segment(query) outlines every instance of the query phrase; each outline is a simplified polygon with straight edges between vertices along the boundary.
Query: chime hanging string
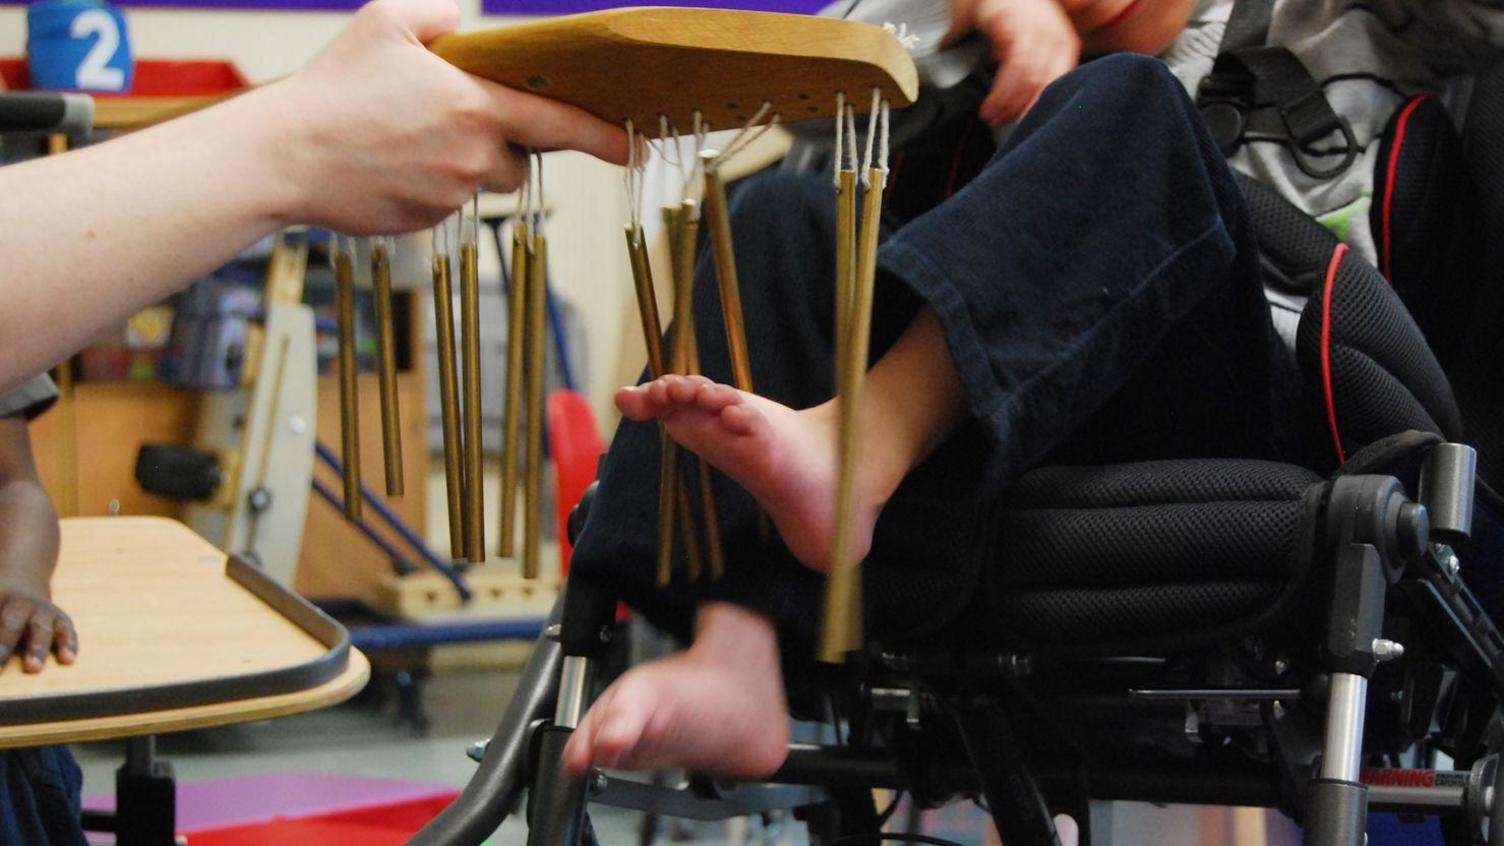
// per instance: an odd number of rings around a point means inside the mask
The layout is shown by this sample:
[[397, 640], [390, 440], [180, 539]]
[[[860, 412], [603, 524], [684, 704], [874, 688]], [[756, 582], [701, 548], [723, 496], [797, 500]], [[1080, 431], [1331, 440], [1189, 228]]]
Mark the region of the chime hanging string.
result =
[[396, 250], [396, 240], [389, 236], [377, 236], [370, 239], [372, 279], [377, 339], [378, 382], [380, 395], [386, 494], [390, 496], [402, 496], [404, 492], [404, 471], [402, 454], [401, 421], [396, 372], [396, 352], [391, 279], [391, 262]]
[[508, 294], [508, 321], [502, 443], [502, 470], [498, 554], [502, 557], [514, 556], [515, 545], [520, 433], [524, 406], [527, 294], [530, 287], [529, 253], [531, 241], [529, 218], [531, 212], [531, 175], [522, 184], [512, 232], [511, 285]]
[[869, 349], [872, 301], [882, 197], [888, 173], [889, 135], [888, 104], [881, 99], [881, 90], [874, 89], [862, 179], [865, 189], [855, 259], [855, 273], [848, 314], [847, 339], [837, 364], [840, 374], [838, 442], [839, 472], [836, 509], [836, 529], [827, 578], [826, 598], [818, 659], [828, 662], [842, 661], [845, 655], [860, 648], [862, 639], [861, 588], [856, 569], [853, 528], [855, 520], [855, 485], [860, 445], [860, 411]]
[[478, 194], [471, 202], [458, 211], [457, 231], [460, 285], [460, 334], [462, 353], [462, 425], [464, 476], [464, 510], [463, 529], [466, 557], [470, 563], [483, 563], [485, 559], [483, 490], [484, 480], [479, 300], [478, 261], [479, 221]]
[[432, 229], [432, 265], [433, 295], [445, 476], [451, 559], [457, 560], [467, 557], [464, 511], [464, 470], [461, 452], [462, 446], [452, 292], [451, 246], [448, 218]]
[[529, 280], [526, 303], [527, 318], [526, 341], [527, 446], [524, 497], [524, 551], [522, 569], [524, 578], [537, 579], [541, 572], [543, 438], [547, 244], [544, 204], [544, 178], [541, 154], [530, 150], [530, 177], [537, 180], [536, 192], [531, 195], [532, 205], [531, 236], [527, 261]]
[[343, 503], [345, 516], [352, 521], [361, 520], [362, 512], [359, 442], [357, 366], [354, 308], [354, 240], [331, 232], [330, 250], [336, 276], [336, 308], [338, 356], [338, 374], [341, 420]]

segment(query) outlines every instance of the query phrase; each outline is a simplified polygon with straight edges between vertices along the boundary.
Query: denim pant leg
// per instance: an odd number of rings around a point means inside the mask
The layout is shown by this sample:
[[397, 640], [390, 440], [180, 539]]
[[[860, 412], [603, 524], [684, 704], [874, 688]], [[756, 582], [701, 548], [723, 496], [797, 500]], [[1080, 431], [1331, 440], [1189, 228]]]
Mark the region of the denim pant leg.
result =
[[[873, 635], [892, 638], [934, 631], [959, 614], [974, 595], [980, 564], [987, 559], [997, 494], [1019, 475], [1048, 457], [1078, 450], [1118, 461], [1173, 448], [1188, 454], [1268, 455], [1271, 448], [1273, 335], [1258, 279], [1257, 257], [1236, 187], [1182, 88], [1157, 60], [1125, 56], [1093, 62], [1053, 85], [982, 174], [950, 200], [898, 230], [881, 248], [871, 354], [881, 356], [924, 303], [936, 311], [966, 391], [970, 419], [904, 482], [878, 522], [872, 553], [864, 565], [866, 618]], [[659, 623], [683, 635], [699, 602], [717, 599], [738, 602], [770, 616], [792, 650], [804, 648], [817, 631], [822, 580], [797, 564], [779, 543], [759, 543], [750, 499], [723, 479], [717, 487], [730, 569], [720, 582], [654, 587], [658, 444], [655, 428], [624, 422], [602, 467], [600, 496], [576, 548], [576, 573], [608, 584]], [[743, 296], [758, 392], [798, 408], [824, 400], [831, 394], [831, 206], [829, 180], [773, 177], [749, 185], [734, 204]], [[694, 308], [706, 374], [723, 379], [727, 373], [717, 294], [702, 262]], [[1145, 425], [1097, 425], [1113, 406], [1150, 417]]]
[[[714, 487], [728, 567], [726, 577], [715, 582], [687, 583], [681, 554], [673, 588], [662, 591], [655, 587], [660, 448], [658, 426], [623, 419], [598, 470], [600, 487], [575, 547], [571, 576], [601, 581], [653, 621], [681, 637], [688, 632], [696, 606], [709, 599], [724, 599], [753, 607], [778, 620], [799, 620], [815, 614], [824, 581], [798, 563], [775, 537], [768, 542], [760, 536], [755, 502], [738, 486], [716, 473]], [[758, 393], [798, 409], [830, 399], [833, 373], [834, 204], [830, 177], [768, 172], [740, 184], [731, 197], [730, 212], [754, 385]], [[695, 278], [694, 314], [702, 372], [719, 381], [732, 381], [718, 288], [708, 252], [703, 247]], [[873, 347], [885, 350], [912, 318], [919, 305], [915, 296], [893, 280], [886, 280], [874, 308]]]
[[82, 775], [71, 754], [64, 746], [0, 750], [0, 843], [30, 846], [87, 846], [81, 826], [81, 797]]

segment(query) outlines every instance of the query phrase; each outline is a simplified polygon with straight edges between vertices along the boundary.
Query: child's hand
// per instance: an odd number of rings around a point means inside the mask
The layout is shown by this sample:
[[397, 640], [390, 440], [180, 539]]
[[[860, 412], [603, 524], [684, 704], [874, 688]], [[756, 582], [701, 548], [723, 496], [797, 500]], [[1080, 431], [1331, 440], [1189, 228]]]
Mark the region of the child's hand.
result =
[[70, 617], [52, 602], [44, 584], [39, 586], [20, 578], [10, 579], [0, 577], [0, 671], [13, 653], [21, 652], [23, 670], [27, 673], [38, 673], [44, 668], [47, 655], [52, 652], [60, 664], [73, 664], [78, 648], [77, 632]]
[[981, 106], [980, 118], [995, 127], [1021, 117], [1033, 104], [1048, 85], [1075, 67], [1080, 60], [1081, 42], [1071, 21], [1056, 0], [958, 0], [954, 7], [953, 32], [974, 29], [989, 39], [999, 65], [990, 93]]

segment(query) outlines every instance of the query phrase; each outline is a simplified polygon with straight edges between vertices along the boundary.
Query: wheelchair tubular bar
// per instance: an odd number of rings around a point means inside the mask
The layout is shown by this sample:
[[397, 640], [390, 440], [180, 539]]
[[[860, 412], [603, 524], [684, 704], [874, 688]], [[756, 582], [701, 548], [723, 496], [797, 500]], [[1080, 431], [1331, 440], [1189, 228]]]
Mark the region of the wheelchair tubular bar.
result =
[[816, 787], [801, 785], [767, 785], [739, 784], [714, 791], [714, 795], [703, 795], [692, 786], [676, 788], [599, 775], [591, 785], [591, 803], [684, 819], [704, 821], [718, 821], [754, 815], [776, 810], [800, 808], [830, 800], [826, 792]]
[[1320, 778], [1348, 782], [1357, 782], [1360, 774], [1361, 752], [1368, 682], [1364, 676], [1348, 673], [1334, 673], [1331, 678], [1328, 714], [1323, 755], [1320, 770]]
[[1382, 639], [1386, 594], [1411, 562], [1421, 559], [1430, 542], [1427, 508], [1407, 499], [1396, 478], [1358, 475], [1338, 478], [1332, 486], [1326, 512], [1326, 553], [1331, 563], [1328, 621], [1319, 656], [1330, 674], [1325, 734], [1319, 774], [1306, 788], [1306, 846], [1362, 846], [1366, 839], [1368, 787], [1359, 780], [1368, 680], [1379, 663], [1404, 653], [1400, 645]]
[[556, 635], [563, 658], [560, 663], [555, 724], [543, 727], [538, 734], [529, 799], [529, 846], [580, 846], [590, 829], [586, 812], [587, 778], [573, 776], [563, 768], [563, 750], [586, 707], [592, 661], [602, 656], [612, 637], [616, 600], [596, 586], [585, 582], [571, 582], [563, 601], [559, 627], [549, 629]]
[[1382, 812], [1444, 815], [1462, 812], [1467, 809], [1469, 784], [1474, 775], [1465, 771], [1445, 771], [1406, 769], [1375, 769], [1362, 771], [1361, 780], [1369, 787], [1369, 809]]
[[[539, 639], [523, 670], [514, 695], [486, 750], [479, 766], [459, 797], [409, 841], [407, 846], [478, 846], [491, 836], [515, 806], [523, 788], [522, 778], [531, 734], [529, 727], [534, 721], [545, 718], [556, 693], [563, 653], [558, 643], [545, 636]], [[557, 625], [562, 618], [566, 588], [556, 601], [548, 619], [548, 625]]]
[[1477, 453], [1472, 447], [1453, 443], [1442, 443], [1433, 447], [1427, 455], [1421, 473], [1419, 498], [1428, 508], [1432, 532], [1444, 541], [1455, 542], [1467, 539], [1471, 533], [1476, 480]]
[[[1118, 762], [1089, 767], [1087, 774], [1088, 793], [1092, 799], [1220, 806], [1279, 807], [1279, 773], [1272, 765], [1224, 760], [1215, 764], [1193, 761], [1178, 765], [1135, 765]], [[917, 778], [882, 750], [791, 744], [785, 764], [767, 781], [774, 783], [825, 787], [832, 790], [881, 787], [939, 797], [976, 791], [979, 782], [969, 764], [960, 760], [932, 762]], [[1067, 798], [1079, 787], [1079, 771], [1043, 762], [1034, 769], [1041, 788], [1047, 796]]]
[[573, 729], [577, 727], [584, 713], [590, 670], [589, 659], [571, 655], [563, 658], [559, 693], [557, 700], [554, 718], [554, 724], [560, 728]]

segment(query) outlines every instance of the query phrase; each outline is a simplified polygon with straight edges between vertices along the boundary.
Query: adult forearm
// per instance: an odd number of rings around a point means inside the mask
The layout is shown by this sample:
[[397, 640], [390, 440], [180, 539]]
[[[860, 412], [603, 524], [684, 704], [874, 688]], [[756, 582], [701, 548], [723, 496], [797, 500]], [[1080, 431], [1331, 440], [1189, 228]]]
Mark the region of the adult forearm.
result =
[[202, 112], [75, 153], [0, 169], [0, 391], [57, 362], [102, 329], [204, 274], [281, 224], [304, 223], [359, 235], [399, 233], [430, 226], [464, 203], [479, 186], [512, 191], [522, 179], [526, 161], [509, 146], [580, 150], [619, 164], [627, 161], [626, 133], [576, 108], [469, 76], [431, 53], [422, 44], [455, 29], [460, 14], [451, 0], [375, 0], [358, 11], [345, 30], [297, 74]]
[[45, 491], [35, 482], [19, 480], [0, 484], [0, 585], [25, 584], [37, 586], [45, 595], [57, 560], [60, 538], [57, 516]]
[[277, 227], [290, 207], [290, 192], [272, 157], [283, 120], [271, 91], [257, 91], [195, 115], [64, 155], [0, 168], [0, 289], [6, 293], [0, 323], [5, 355], [0, 356], [0, 392], [51, 366], [125, 315], [193, 281]]

